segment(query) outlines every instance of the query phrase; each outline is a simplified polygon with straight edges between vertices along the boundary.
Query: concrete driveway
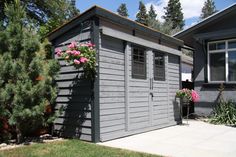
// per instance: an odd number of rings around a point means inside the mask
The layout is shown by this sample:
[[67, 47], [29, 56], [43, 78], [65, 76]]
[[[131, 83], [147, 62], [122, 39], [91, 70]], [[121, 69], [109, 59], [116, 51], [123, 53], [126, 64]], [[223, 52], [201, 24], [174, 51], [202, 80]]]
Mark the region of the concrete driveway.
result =
[[214, 125], [206, 123], [200, 121], [190, 120], [188, 125], [180, 125], [162, 129], [145, 133], [127, 137], [102, 143], [98, 143], [101, 145], [119, 148], [148, 153], [161, 155], [171, 157], [236, 157], [236, 128], [229, 127], [220, 125]]

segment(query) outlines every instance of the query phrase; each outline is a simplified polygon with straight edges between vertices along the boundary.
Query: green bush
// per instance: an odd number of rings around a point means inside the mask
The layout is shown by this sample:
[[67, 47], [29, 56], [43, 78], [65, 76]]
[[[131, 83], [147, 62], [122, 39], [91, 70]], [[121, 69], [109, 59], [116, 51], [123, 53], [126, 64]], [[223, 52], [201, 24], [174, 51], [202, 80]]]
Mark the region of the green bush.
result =
[[236, 125], [236, 103], [230, 100], [231, 101], [222, 101], [218, 103], [215, 107], [213, 111], [213, 113], [209, 120], [210, 123], [217, 124], [222, 124], [234, 126]]
[[0, 127], [6, 133], [9, 131], [5, 130], [11, 127], [15, 131], [18, 143], [23, 142], [25, 137], [32, 134], [39, 129], [43, 127], [47, 127], [57, 117], [52, 110], [57, 94], [57, 86], [54, 81], [60, 68], [58, 61], [52, 58], [48, 58], [47, 59], [51, 45], [48, 41], [41, 42], [39, 37], [31, 26], [29, 21], [26, 21], [26, 17], [25, 8], [21, 5], [21, 1], [15, 0], [15, 2], [5, 6], [5, 11], [8, 21], [5, 22], [5, 28], [0, 33], [0, 118], [3, 117], [3, 121]]

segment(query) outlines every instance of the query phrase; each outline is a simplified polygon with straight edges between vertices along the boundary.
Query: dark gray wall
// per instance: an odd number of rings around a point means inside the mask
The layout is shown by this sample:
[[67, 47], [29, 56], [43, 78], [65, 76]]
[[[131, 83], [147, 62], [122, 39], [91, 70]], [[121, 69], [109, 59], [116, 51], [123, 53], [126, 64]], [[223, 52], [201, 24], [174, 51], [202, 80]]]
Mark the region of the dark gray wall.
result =
[[[194, 40], [194, 45], [193, 45], [195, 50], [194, 59], [194, 77], [195, 83], [194, 81], [195, 90], [199, 92], [200, 94], [200, 101], [196, 103], [195, 104], [195, 113], [199, 114], [200, 115], [209, 115], [212, 111], [213, 106], [216, 104], [217, 99], [219, 95], [219, 91], [218, 90], [220, 86], [220, 84], [216, 84], [212, 85], [207, 84], [207, 43], [208, 39], [211, 39], [211, 36], [206, 36], [204, 40], [197, 40], [199, 41]], [[223, 33], [228, 30], [231, 30], [236, 28], [236, 22], [235, 20], [236, 12], [232, 13], [231, 14], [231, 15], [224, 19], [220, 20], [215, 20], [215, 22], [211, 24], [206, 26], [202, 29], [197, 31], [193, 36], [204, 33], [217, 32], [221, 31], [221, 33]], [[233, 85], [228, 85], [227, 87], [223, 93], [224, 98], [230, 100], [228, 99], [232, 99], [236, 100], [235, 96], [236, 94], [235, 86]], [[221, 37], [216, 40], [224, 39], [226, 39], [229, 37], [222, 35]], [[232, 37], [230, 38], [236, 38], [236, 36]]]
[[[92, 141], [92, 115], [91, 113], [93, 101], [93, 82], [89, 79], [83, 77], [83, 69], [75, 69], [74, 66], [68, 66], [66, 62], [59, 59], [61, 67], [59, 78], [56, 80], [58, 84], [59, 90], [58, 96], [56, 100], [56, 110], [63, 106], [63, 113], [55, 120], [54, 125], [54, 132], [62, 136], [67, 137], [79, 138], [88, 141]], [[84, 22], [57, 38], [52, 42], [55, 48], [60, 48], [65, 50], [68, 45], [73, 41], [82, 42], [91, 41], [91, 34], [92, 22], [93, 21], [89, 20]]]

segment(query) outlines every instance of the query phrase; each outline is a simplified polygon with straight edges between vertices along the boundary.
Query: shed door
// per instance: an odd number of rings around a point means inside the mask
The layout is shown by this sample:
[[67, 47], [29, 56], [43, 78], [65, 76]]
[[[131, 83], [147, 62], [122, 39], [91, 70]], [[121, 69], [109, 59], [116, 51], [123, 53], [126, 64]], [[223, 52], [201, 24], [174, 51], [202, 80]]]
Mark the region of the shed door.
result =
[[158, 126], [160, 127], [165, 125], [169, 123], [168, 113], [169, 107], [168, 102], [169, 98], [168, 91], [168, 78], [167, 80], [168, 72], [168, 56], [164, 53], [157, 51], [153, 51], [152, 56], [153, 56], [152, 71], [153, 76], [152, 77], [152, 88], [151, 86], [152, 91], [151, 92], [153, 93], [151, 101], [152, 105], [152, 126]]
[[166, 74], [165, 63], [166, 65], [166, 57], [164, 53], [154, 52], [150, 50], [147, 50], [143, 48], [132, 46], [131, 50], [130, 61], [131, 64], [130, 67], [131, 74], [129, 82], [129, 98], [128, 111], [126, 111], [128, 115], [128, 123], [127, 127], [129, 131], [147, 130], [160, 124], [168, 122], [167, 113], [168, 115], [168, 102], [167, 83], [165, 78]]

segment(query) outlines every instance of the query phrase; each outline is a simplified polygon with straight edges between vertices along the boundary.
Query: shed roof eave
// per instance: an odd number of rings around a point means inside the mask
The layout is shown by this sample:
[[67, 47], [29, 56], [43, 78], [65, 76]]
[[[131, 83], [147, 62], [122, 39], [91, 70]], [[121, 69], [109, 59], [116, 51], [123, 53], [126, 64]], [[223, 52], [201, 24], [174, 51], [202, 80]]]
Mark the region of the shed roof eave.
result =
[[[100, 16], [119, 23], [123, 24], [125, 23], [126, 25], [131, 27], [142, 31], [147, 33], [151, 35], [159, 36], [164, 40], [166, 40], [172, 43], [173, 44], [180, 46], [183, 46], [184, 42], [181, 40], [176, 38], [162, 33], [158, 31], [148, 27], [136, 22], [129, 19], [121, 16], [110, 11], [95, 5], [89, 9], [71, 20], [59, 27], [54, 30], [47, 35], [50, 41], [55, 39], [58, 35], [59, 36], [67, 31], [76, 24], [79, 19], [87, 17], [88, 18], [94, 16]], [[70, 23], [71, 25], [71, 26], [69, 25]]]

